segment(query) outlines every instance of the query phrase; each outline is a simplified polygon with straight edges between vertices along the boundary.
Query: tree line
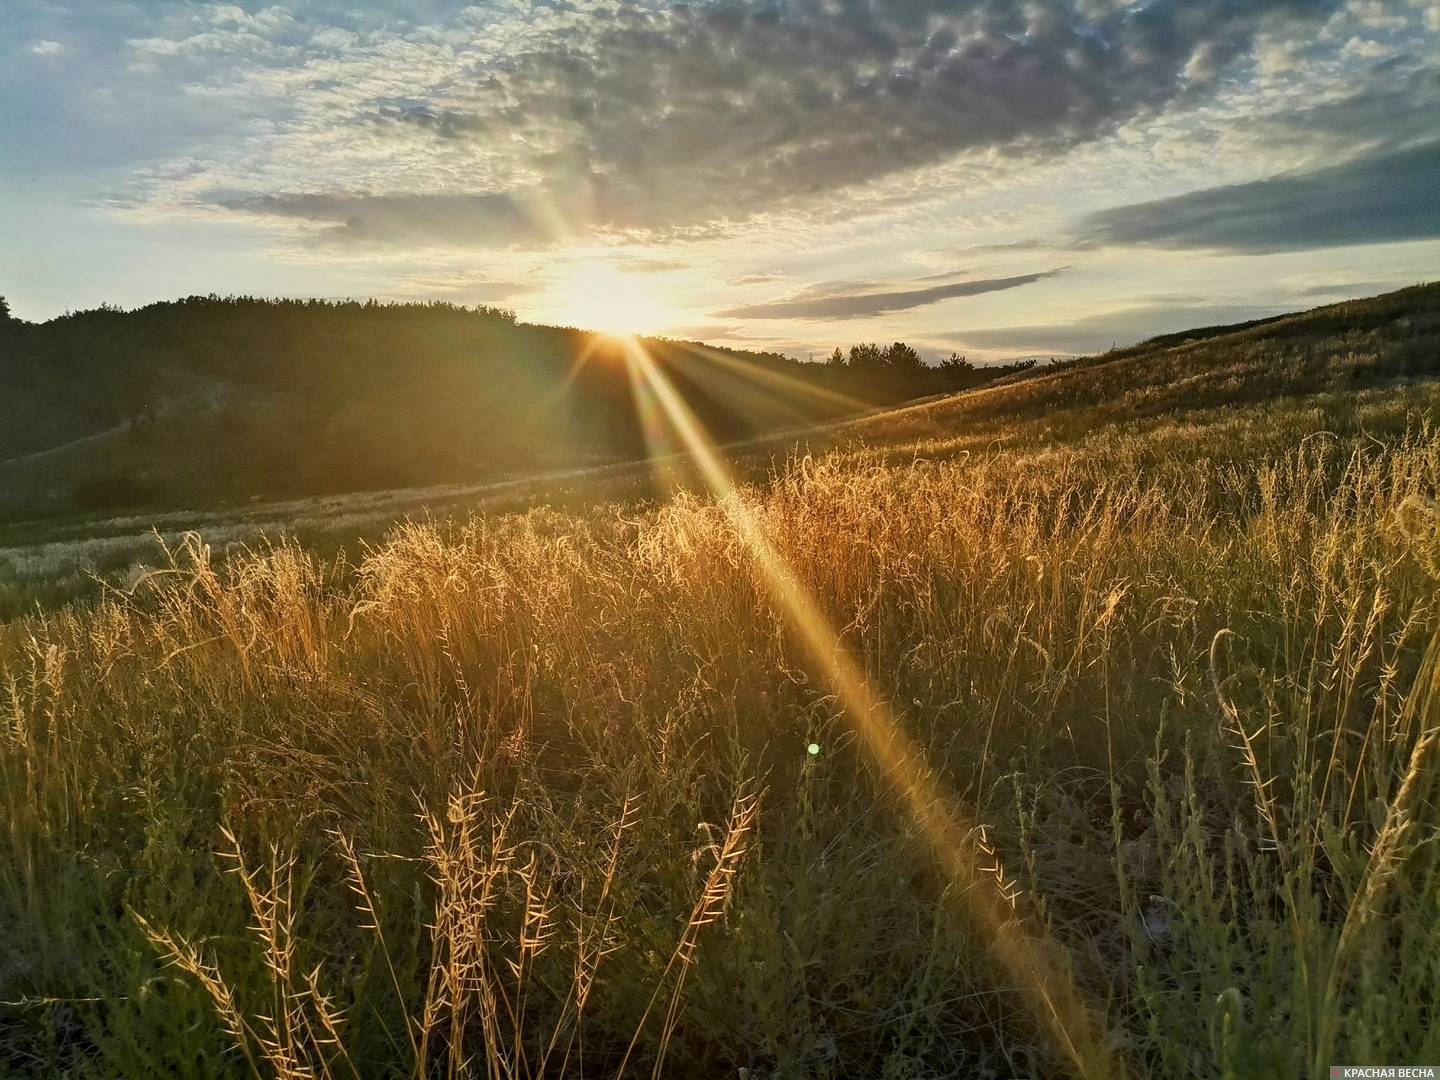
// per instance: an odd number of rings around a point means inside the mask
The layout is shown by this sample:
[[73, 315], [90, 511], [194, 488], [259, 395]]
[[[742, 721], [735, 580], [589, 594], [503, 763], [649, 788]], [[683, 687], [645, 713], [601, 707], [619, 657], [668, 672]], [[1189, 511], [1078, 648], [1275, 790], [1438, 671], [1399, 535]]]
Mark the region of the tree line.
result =
[[871, 343], [853, 345], [846, 354], [838, 346], [824, 363], [825, 372], [833, 385], [846, 387], [852, 395], [868, 398], [877, 402], [893, 402], [926, 395], [969, 389], [1035, 366], [1035, 359], [1029, 359], [1003, 364], [980, 366], [955, 353], [935, 365], [927, 365], [917, 350], [901, 341], [886, 347]]

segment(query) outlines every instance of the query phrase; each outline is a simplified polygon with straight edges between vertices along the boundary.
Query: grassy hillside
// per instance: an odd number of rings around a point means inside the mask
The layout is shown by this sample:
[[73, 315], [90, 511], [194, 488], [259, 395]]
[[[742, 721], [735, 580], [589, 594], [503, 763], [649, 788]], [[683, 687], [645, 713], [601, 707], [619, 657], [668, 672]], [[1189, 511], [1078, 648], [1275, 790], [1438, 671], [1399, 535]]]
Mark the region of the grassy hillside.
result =
[[310, 510], [317, 547], [280, 543], [224, 558], [197, 536], [105, 603], [0, 624], [5, 722], [0, 728], [0, 1070], [23, 1075], [576, 1075], [1261, 1077], [1316, 1075], [1331, 1062], [1422, 1062], [1440, 1057], [1440, 847], [1440, 509], [1437, 358], [1440, 290], [1428, 287], [1193, 341], [1163, 342], [827, 429], [730, 452], [734, 492], [707, 458], [556, 480], [536, 488], [452, 495], [493, 500], [483, 513], [394, 528], [363, 551], [330, 555], [339, 535], [365, 530], [354, 503]]
[[[930, 423], [941, 438], [972, 430], [977, 434], [1027, 421], [1041, 421], [1050, 438], [1072, 438], [1118, 420], [1172, 417], [1205, 409], [1246, 405], [1321, 393], [1339, 394], [1392, 386], [1440, 375], [1440, 286], [1418, 286], [1371, 299], [1344, 302], [1226, 332], [1229, 328], [1211, 328], [1160, 337], [1136, 346], [1012, 375], [1004, 384], [905, 413], [909, 424]], [[896, 435], [884, 419], [861, 425], [861, 430], [876, 437]], [[907, 429], [906, 438], [918, 434], [920, 429]]]

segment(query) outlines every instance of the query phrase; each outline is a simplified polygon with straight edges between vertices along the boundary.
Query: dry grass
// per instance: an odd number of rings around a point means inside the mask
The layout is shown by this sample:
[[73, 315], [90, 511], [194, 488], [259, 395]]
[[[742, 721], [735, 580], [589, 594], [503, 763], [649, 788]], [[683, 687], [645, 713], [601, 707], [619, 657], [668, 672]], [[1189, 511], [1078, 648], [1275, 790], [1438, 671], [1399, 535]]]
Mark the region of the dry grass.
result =
[[[222, 563], [191, 541], [162, 570], [102, 604], [0, 625], [4, 718], [0, 750], [0, 1070], [19, 1074], [363, 1076], [1065, 1076], [1070, 1070], [987, 947], [975, 897], [949, 879], [785, 621], [723, 507], [683, 491], [667, 501], [401, 527], [352, 564], [280, 543]], [[1153, 419], [1062, 442], [1023, 425], [985, 432], [986, 446], [928, 426], [905, 444], [870, 445], [792, 461], [744, 494], [766, 537], [814, 595], [947, 792], [985, 824], [976, 842], [1018, 924], [1045, 929], [1105, 1030], [1115, 1069], [1166, 1077], [1309, 1075], [1331, 1061], [1418, 1061], [1440, 1057], [1436, 777], [1440, 440], [1420, 422], [1434, 391], [1403, 390]]]

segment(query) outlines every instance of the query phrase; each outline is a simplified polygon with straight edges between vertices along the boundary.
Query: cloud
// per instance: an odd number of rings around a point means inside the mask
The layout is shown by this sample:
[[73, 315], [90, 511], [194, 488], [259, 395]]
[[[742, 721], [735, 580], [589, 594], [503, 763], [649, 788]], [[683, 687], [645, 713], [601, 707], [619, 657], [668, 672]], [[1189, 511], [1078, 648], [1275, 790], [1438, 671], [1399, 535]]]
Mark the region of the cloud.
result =
[[967, 257], [975, 255], [990, 255], [1023, 252], [1060, 250], [1064, 246], [1052, 240], [1037, 238], [1026, 238], [1012, 241], [983, 244], [962, 245], [944, 249], [931, 249], [919, 254], [925, 258], [943, 257], [951, 259]]
[[1395, 53], [1395, 49], [1381, 42], [1354, 36], [1349, 39], [1343, 47], [1341, 55], [1347, 58], [1368, 60], [1390, 56]]
[[1258, 159], [1272, 158], [1276, 153], [1292, 160], [1286, 163], [1311, 168], [1386, 150], [1395, 150], [1434, 138], [1436, 113], [1440, 111], [1440, 69], [1411, 59], [1396, 58], [1358, 70], [1339, 84], [1350, 92], [1338, 93], [1298, 106], [1293, 105], [1250, 117], [1226, 136], [1248, 147]]
[[1105, 351], [1115, 345], [1124, 346], [1161, 334], [1248, 321], [1285, 313], [1288, 309], [1255, 305], [1174, 305], [1159, 303], [1149, 303], [1125, 309], [1093, 315], [1067, 323], [954, 331], [954, 337], [966, 346], [1011, 350], [1022, 353], [1090, 354]]
[[429, 296], [443, 294], [453, 299], [484, 303], [500, 301], [528, 291], [532, 287], [526, 283], [496, 278], [486, 271], [464, 270], [441, 270], [428, 273], [418, 273], [399, 277], [392, 282], [391, 290], [406, 296]]
[[667, 258], [648, 256], [636, 256], [614, 255], [608, 260], [627, 272], [646, 274], [652, 273], [656, 274], [676, 272], [692, 269], [692, 264], [682, 259]]
[[1350, 0], [1345, 11], [1361, 25], [1373, 30], [1392, 31], [1404, 31], [1407, 27], [1408, 21], [1405, 15], [1397, 13], [1392, 6], [1381, 0]]
[[874, 282], [834, 282], [817, 285], [779, 300], [742, 306], [714, 313], [721, 318], [766, 319], [796, 318], [801, 319], [842, 319], [881, 315], [928, 305], [948, 299], [1012, 289], [1063, 273], [1061, 268], [1047, 271], [1009, 277], [954, 282], [917, 289], [875, 291]]
[[1347, 298], [1359, 298], [1373, 296], [1404, 287], [1411, 282], [1397, 281], [1361, 281], [1316, 285], [1301, 289], [1297, 295], [1304, 297], [1328, 298], [1332, 297]]
[[[354, 82], [385, 87], [384, 95], [330, 93], [340, 128], [358, 127], [356, 142], [391, 139], [415, 157], [466, 148], [478, 159], [473, 170], [451, 169], [441, 182], [485, 200], [535, 190], [563, 211], [573, 229], [655, 233], [744, 222], [767, 211], [815, 204], [900, 173], [996, 149], [1020, 158], [1051, 153], [1102, 137], [1126, 122], [1201, 93], [1261, 39], [1330, 13], [1335, 0], [1161, 0], [1123, 6], [1076, 0], [1041, 0], [1025, 5], [923, 0], [875, 0], [830, 4], [814, 0], [723, 0], [707, 4], [615, 7], [571, 19], [545, 7], [543, 29], [529, 29], [506, 54], [464, 63], [398, 97], [393, 63]], [[479, 243], [492, 234], [475, 226], [475, 204], [435, 201], [422, 213], [395, 213], [374, 204], [360, 208], [365, 222], [384, 216], [384, 227], [340, 228], [331, 238], [405, 243], [409, 225], [428, 243], [447, 235], [435, 221], [453, 213], [455, 243]], [[189, 53], [209, 46], [210, 37], [200, 33], [163, 47]], [[379, 191], [376, 197], [413, 201], [434, 193], [418, 188]], [[244, 24], [232, 34], [260, 32]]]
[[412, 126], [432, 133], [438, 138], [444, 140], [455, 140], [485, 130], [484, 124], [477, 117], [446, 109], [435, 109], [425, 105], [406, 104], [402, 105], [382, 104], [377, 111], [376, 122], [382, 125], [389, 123]]
[[37, 56], [57, 56], [66, 52], [63, 44], [57, 41], [45, 39], [41, 39], [33, 42], [30, 47], [30, 51]]
[[423, 243], [439, 246], [466, 245], [503, 247], [518, 243], [536, 244], [553, 239], [541, 217], [526, 210], [521, 202], [505, 194], [389, 195], [310, 193], [217, 197], [214, 202], [230, 210], [259, 216], [300, 220], [324, 226], [321, 237], [324, 242], [352, 244]]
[[1087, 215], [1080, 225], [1081, 245], [1129, 245], [1181, 249], [1199, 249], [1254, 254], [1440, 238], [1440, 141], [1383, 153], [1311, 172], [1201, 190], [1172, 198], [1114, 208]]
[[732, 324], [705, 323], [671, 328], [665, 331], [663, 336], [679, 340], [705, 341], [726, 340], [748, 340], [749, 336]]

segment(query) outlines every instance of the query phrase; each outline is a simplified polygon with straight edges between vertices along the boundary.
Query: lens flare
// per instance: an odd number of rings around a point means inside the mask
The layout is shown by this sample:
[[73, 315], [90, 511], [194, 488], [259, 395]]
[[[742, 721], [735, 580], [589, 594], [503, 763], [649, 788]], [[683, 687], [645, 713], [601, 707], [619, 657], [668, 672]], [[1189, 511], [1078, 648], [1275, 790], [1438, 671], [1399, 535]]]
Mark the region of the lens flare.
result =
[[598, 258], [585, 260], [535, 299], [536, 313], [544, 320], [600, 332], [613, 338], [661, 330], [675, 321], [674, 310], [656, 288], [655, 283], [639, 275], [629, 274]]
[[873, 403], [766, 368], [755, 363], [746, 363], [722, 352], [697, 342], [672, 342], [675, 347], [707, 361], [742, 378], [761, 383], [785, 396], [808, 398], [857, 415], [862, 415], [875, 409]]
[[[677, 441], [688, 452], [727, 515], [786, 622], [840, 700], [845, 713], [880, 772], [900, 796], [913, 821], [924, 834], [992, 956], [1023, 997], [1033, 1019], [1053, 1037], [1058, 1050], [1071, 1061], [1077, 1074], [1086, 1078], [1113, 1077], [1126, 1072], [1101, 1039], [1101, 1025], [1080, 996], [1060, 946], [1018, 913], [1001, 883], [979, 824], [952, 800], [897, 717], [877, 695], [856, 660], [850, 656], [816, 600], [781, 553], [770, 542], [757, 515], [736, 486], [702, 424], [639, 340], [629, 337], [624, 344], [633, 384], [646, 395], [638, 400], [653, 455], [672, 455]], [[658, 430], [662, 416], [669, 433]]]

